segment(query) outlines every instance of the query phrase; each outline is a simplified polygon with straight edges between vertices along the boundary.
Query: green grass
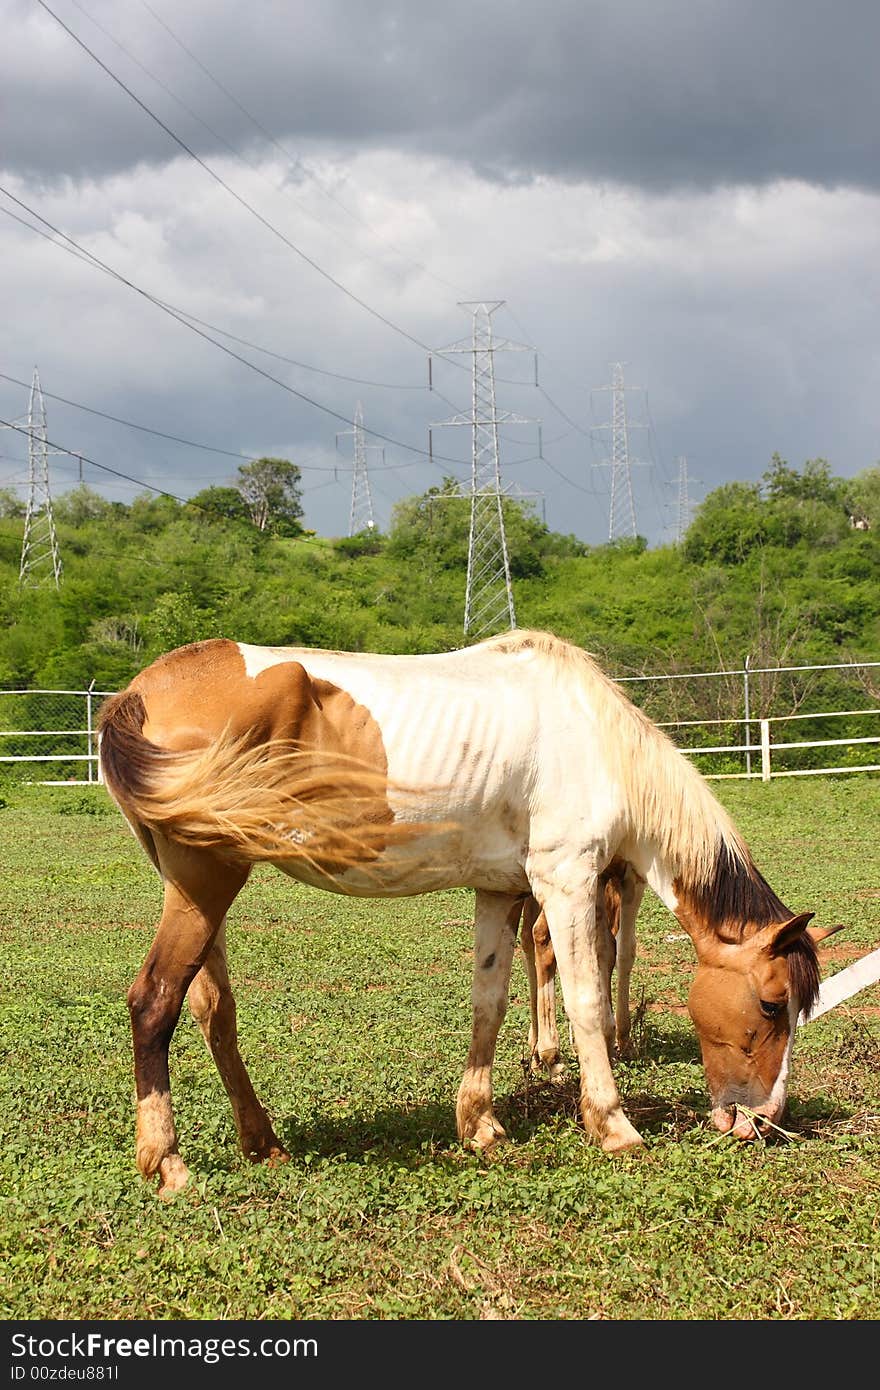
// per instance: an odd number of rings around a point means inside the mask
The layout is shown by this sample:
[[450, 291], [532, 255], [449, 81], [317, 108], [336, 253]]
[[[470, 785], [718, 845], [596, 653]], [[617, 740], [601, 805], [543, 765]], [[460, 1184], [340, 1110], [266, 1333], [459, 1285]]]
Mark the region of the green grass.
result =
[[[125, 993], [147, 951], [159, 910], [159, 880], [101, 790], [8, 788], [0, 815], [0, 948], [2, 955], [2, 1088], [0, 1092], [0, 1316], [7, 1319], [876, 1319], [880, 1313], [880, 1066], [879, 989], [867, 990], [798, 1033], [785, 1139], [745, 1147], [708, 1128], [705, 1082], [693, 1029], [684, 1008], [695, 960], [674, 919], [648, 894], [641, 913], [633, 998], [641, 1006], [637, 1058], [616, 1068], [624, 1105], [648, 1142], [643, 1157], [610, 1160], [588, 1144], [577, 1118], [574, 1087], [530, 1083], [523, 1064], [528, 1011], [525, 971], [517, 958], [495, 1074], [498, 1113], [513, 1140], [488, 1161], [466, 1152], [455, 1138], [454, 1101], [468, 1043], [472, 898], [463, 891], [389, 902], [358, 902], [299, 887], [269, 869], [257, 871], [230, 914], [229, 949], [243, 1054], [292, 1160], [275, 1169], [247, 1165], [237, 1150], [229, 1106], [196, 1026], [185, 1012], [172, 1045], [172, 1089], [182, 1148], [194, 1181], [173, 1203], [160, 1202], [133, 1167], [133, 1082]], [[794, 911], [815, 910], [817, 924], [848, 923], [822, 953], [825, 974], [879, 944], [878, 778], [853, 776], [750, 785], [716, 783], [771, 884]]]

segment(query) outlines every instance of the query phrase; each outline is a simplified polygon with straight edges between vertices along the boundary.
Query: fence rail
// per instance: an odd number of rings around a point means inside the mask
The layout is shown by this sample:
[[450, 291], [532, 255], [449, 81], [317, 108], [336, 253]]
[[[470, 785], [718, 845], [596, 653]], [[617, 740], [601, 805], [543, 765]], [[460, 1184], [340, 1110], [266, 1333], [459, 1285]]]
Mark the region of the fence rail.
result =
[[[801, 666], [752, 667], [747, 659], [742, 669], [616, 676], [619, 684], [631, 687], [630, 694], [708, 778], [774, 779], [780, 777], [879, 771], [880, 717], [874, 681], [866, 672], [880, 667], [879, 661]], [[94, 689], [94, 683], [84, 690], [0, 690], [0, 766], [16, 767], [41, 785], [87, 785], [101, 783], [94, 721], [101, 703], [112, 692]], [[824, 703], [821, 709], [810, 711], [801, 707], [812, 697]], [[52, 779], [35, 774], [51, 770], [56, 774]], [[830, 749], [847, 750], [835, 760]], [[723, 741], [723, 730], [730, 730], [730, 740]], [[783, 727], [801, 720], [801, 727]], [[857, 707], [859, 698], [872, 702]], [[788, 732], [803, 737], [786, 738]]]
[[[689, 748], [678, 744], [681, 751], [692, 757], [733, 753], [756, 754], [760, 756], [760, 771], [754, 771], [750, 764], [745, 770], [729, 772], [705, 772], [706, 777], [717, 779], [722, 778], [758, 779], [769, 781], [774, 777], [799, 776], [874, 771], [880, 770], [880, 763], [853, 761], [841, 767], [773, 768], [772, 760], [774, 755], [790, 750], [802, 750], [833, 747], [854, 748], [880, 744], [880, 735], [855, 736], [849, 735], [843, 738], [804, 740], [781, 742], [771, 740], [771, 726], [795, 719], [811, 719], [816, 721], [867, 716], [880, 721], [880, 708], [855, 711], [828, 711], [807, 715], [776, 716], [754, 721], [703, 721], [707, 724], [741, 722], [745, 727], [745, 738], [749, 738], [751, 725], [758, 723], [760, 741], [758, 746], [750, 742], [724, 745], [708, 745]], [[672, 721], [659, 726], [670, 729], [684, 725], [692, 725], [701, 721]]]
[[[102, 701], [113, 692], [95, 689], [93, 683], [87, 690], [61, 690], [33, 689], [14, 691], [0, 691], [0, 765], [19, 765], [24, 771], [31, 764], [41, 771], [41, 765], [55, 764], [56, 778], [30, 778], [44, 785], [89, 785], [101, 782], [95, 726], [95, 717]], [[29, 740], [42, 740], [35, 747]]]

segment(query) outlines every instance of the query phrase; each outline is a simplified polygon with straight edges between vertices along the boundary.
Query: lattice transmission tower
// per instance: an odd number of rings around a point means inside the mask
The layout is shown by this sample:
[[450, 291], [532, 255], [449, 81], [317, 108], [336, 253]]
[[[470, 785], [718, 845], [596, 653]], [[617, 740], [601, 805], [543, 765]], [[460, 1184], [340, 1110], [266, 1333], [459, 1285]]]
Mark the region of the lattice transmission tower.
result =
[[27, 586], [38, 586], [51, 580], [59, 588], [62, 576], [62, 565], [52, 508], [49, 473], [49, 454], [67, 451], [49, 449], [45, 407], [38, 372], [35, 366], [31, 387], [27, 420], [29, 473], [28, 495], [20, 564], [19, 584]]
[[690, 517], [692, 509], [688, 493], [688, 468], [686, 456], [679, 456], [677, 461], [679, 470], [678, 479], [678, 505], [676, 543], [681, 544], [690, 523]]
[[517, 627], [503, 509], [504, 489], [502, 485], [499, 437], [499, 426], [507, 424], [530, 424], [536, 421], [496, 407], [494, 353], [501, 351], [535, 351], [525, 345], [493, 337], [492, 316], [505, 301], [460, 302], [459, 306], [472, 315], [472, 336], [437, 351], [441, 356], [469, 353], [472, 358], [472, 400], [470, 413], [463, 412], [432, 426], [468, 426], [472, 434], [471, 501], [464, 621], [464, 635], [477, 638], [506, 627]]
[[362, 403], [358, 401], [352, 430], [338, 432], [336, 437], [337, 445], [340, 438], [348, 435], [353, 436], [353, 464], [350, 514], [348, 535], [351, 537], [365, 531], [372, 531], [375, 527], [372, 498], [367, 461], [368, 450], [377, 450], [384, 457], [384, 447], [365, 444]]
[[626, 392], [638, 389], [624, 385], [623, 362], [611, 363], [612, 379], [611, 384], [595, 389], [612, 392], [612, 417], [610, 422], [595, 429], [611, 432], [611, 456], [595, 466], [611, 466], [611, 491], [608, 541], [636, 537], [637, 533], [632, 484], [632, 465], [645, 462], [630, 456], [630, 433], [633, 428], [648, 428], [643, 424], [635, 424], [628, 419], [626, 404]]

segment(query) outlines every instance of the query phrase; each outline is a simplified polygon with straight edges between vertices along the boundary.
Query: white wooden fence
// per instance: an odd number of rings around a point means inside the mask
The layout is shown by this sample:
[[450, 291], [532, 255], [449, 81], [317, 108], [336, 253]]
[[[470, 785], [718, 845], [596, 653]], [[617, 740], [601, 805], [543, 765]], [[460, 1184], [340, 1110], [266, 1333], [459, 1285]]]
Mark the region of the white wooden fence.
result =
[[[697, 760], [714, 756], [742, 755], [741, 770], [723, 772], [704, 770], [706, 778], [732, 778], [769, 780], [773, 778], [880, 770], [876, 757], [863, 757], [880, 744], [880, 711], [875, 700], [870, 707], [805, 711], [799, 708], [788, 714], [754, 718], [751, 711], [756, 687], [760, 693], [762, 678], [774, 684], [786, 675], [804, 691], [809, 677], [824, 673], [843, 673], [844, 681], [862, 694], [869, 685], [864, 676], [880, 668], [880, 662], [872, 661], [793, 666], [753, 667], [747, 657], [742, 668], [733, 670], [616, 677], [619, 684], [658, 685], [664, 682], [724, 681], [729, 689], [733, 681], [742, 681], [742, 716], [657, 721], [659, 727], [664, 727], [683, 752]], [[844, 749], [846, 761], [831, 765], [794, 768], [779, 767], [779, 758], [791, 751], [828, 748]], [[861, 731], [856, 735], [837, 724], [841, 737], [792, 738], [783, 726], [809, 720], [812, 724], [854, 719]], [[739, 728], [741, 741], [729, 743], [703, 742], [701, 731], [711, 732], [713, 727]], [[698, 744], [688, 746], [686, 739], [698, 737]]]
[[[741, 670], [617, 677], [619, 684], [636, 683], [641, 687], [668, 681], [692, 682], [711, 679], [742, 680], [742, 713], [730, 717], [656, 721], [698, 766], [707, 758], [739, 761], [739, 770], [715, 771], [701, 767], [708, 778], [743, 778], [767, 781], [780, 777], [879, 771], [880, 765], [874, 750], [880, 743], [880, 707], [840, 708], [756, 718], [751, 714], [752, 682], [762, 676], [777, 677], [783, 673], [798, 673], [799, 679], [811, 673], [833, 671], [854, 673], [880, 667], [880, 661], [819, 666], [751, 668], [747, 662]], [[91, 687], [85, 690], [0, 690], [0, 765], [17, 765], [30, 774], [27, 780], [44, 785], [87, 785], [101, 782], [95, 728], [97, 710], [109, 692]], [[824, 749], [820, 766], [784, 767], [787, 753], [812, 749]], [[839, 737], [797, 737], [799, 720], [817, 724], [831, 721], [830, 730], [840, 729]], [[720, 729], [738, 729], [736, 742], [718, 742]], [[860, 732], [852, 733], [853, 720]], [[845, 729], [839, 721], [849, 721]]]
[[[110, 691], [96, 690], [93, 685], [86, 690], [60, 690], [32, 689], [21, 691], [0, 691], [0, 764], [25, 765], [32, 781], [45, 785], [86, 785], [101, 782], [95, 728], [97, 710]], [[38, 775], [53, 772], [57, 774], [55, 778]]]
[[[744, 730], [744, 743], [687, 748], [680, 743], [673, 732], [669, 734], [683, 751], [692, 757], [737, 753], [744, 754], [750, 763], [744, 770], [735, 772], [705, 772], [706, 778], [758, 778], [767, 782], [775, 777], [800, 776], [880, 770], [880, 762], [852, 762], [845, 765], [792, 769], [773, 768], [772, 757], [787, 750], [819, 748], [843, 747], [851, 752], [854, 748], [869, 745], [880, 745], [880, 734], [841, 738], [786, 741], [771, 738], [771, 729], [793, 720], [818, 720], [862, 718], [872, 721], [871, 727], [880, 728], [880, 709], [846, 711], [827, 711], [819, 713], [776, 716], [755, 721], [738, 720], [674, 721], [658, 725], [671, 731], [694, 724], [704, 728], [716, 724], [741, 723]], [[760, 754], [760, 771], [755, 771], [751, 764], [751, 754]], [[759, 745], [748, 741], [756, 724], [759, 732]]]

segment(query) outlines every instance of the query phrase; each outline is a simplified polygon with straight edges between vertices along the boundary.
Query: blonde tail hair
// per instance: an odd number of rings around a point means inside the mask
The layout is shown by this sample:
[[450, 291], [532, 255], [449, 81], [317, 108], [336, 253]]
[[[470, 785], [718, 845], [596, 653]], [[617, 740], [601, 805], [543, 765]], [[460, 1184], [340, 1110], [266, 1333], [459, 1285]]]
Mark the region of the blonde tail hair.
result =
[[106, 787], [131, 823], [193, 847], [216, 848], [238, 862], [303, 861], [324, 874], [374, 860], [386, 848], [429, 828], [396, 821], [386, 796], [390, 789], [386, 774], [342, 754], [301, 748], [289, 739], [252, 744], [227, 732], [205, 749], [178, 752], [161, 748], [142, 734], [147, 715], [142, 697], [133, 690], [110, 697], [101, 708], [98, 723], [101, 768]]

